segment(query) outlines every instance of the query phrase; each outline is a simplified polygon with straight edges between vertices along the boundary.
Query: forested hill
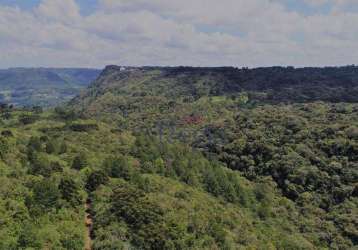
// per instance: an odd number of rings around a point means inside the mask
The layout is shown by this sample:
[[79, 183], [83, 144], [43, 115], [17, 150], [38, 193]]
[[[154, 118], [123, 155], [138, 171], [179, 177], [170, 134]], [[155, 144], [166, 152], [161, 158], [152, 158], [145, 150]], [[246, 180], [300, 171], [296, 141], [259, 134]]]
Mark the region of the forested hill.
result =
[[96, 79], [101, 71], [97, 69], [67, 68], [12, 68], [0, 70], [0, 102], [5, 103], [13, 104], [17, 106], [33, 106], [37, 105], [44, 106], [53, 106], [71, 99], [75, 96], [79, 94], [80, 90], [88, 86], [93, 81]]
[[[107, 66], [98, 79], [92, 86], [87, 94], [91, 95], [95, 92], [98, 94], [104, 93], [107, 88], [114, 89], [121, 89], [123, 93], [131, 95], [149, 95], [157, 91], [156, 87], [160, 86], [159, 93], [173, 97], [180, 97], [185, 96], [197, 99], [203, 96], [209, 96], [234, 95], [240, 92], [247, 92], [249, 96], [250, 101], [254, 102], [277, 103], [307, 102], [318, 101], [341, 102], [358, 102], [358, 66], [315, 68], [271, 67], [270, 68], [242, 69], [230, 67], [205, 68], [185, 67], [142, 67], [138, 68], [132, 67]], [[123, 90], [135, 81], [137, 83], [130, 92], [123, 92]]]
[[[109, 65], [85, 92], [66, 105], [52, 109], [28, 108], [24, 109], [4, 104], [0, 106], [0, 249], [63, 249], [80, 250], [91, 244], [92, 250], [115, 249], [175, 250], [188, 249], [310, 249], [355, 249], [358, 244], [358, 170], [358, 106], [354, 76], [356, 68], [314, 69], [271, 68], [254, 70], [229, 68], [123, 68]], [[41, 70], [34, 75], [47, 74], [54, 84], [63, 85], [59, 73], [46, 73]], [[315, 73], [302, 75], [306, 71]]]
[[[157, 139], [160, 145], [180, 143], [200, 152], [210, 161], [219, 162], [252, 183], [258, 184], [264, 182], [277, 189], [280, 195], [273, 197], [279, 201], [281, 196], [293, 203], [292, 217], [285, 219], [285, 223], [292, 223], [299, 226], [296, 232], [302, 233], [312, 245], [299, 247], [301, 240], [295, 238], [296, 243], [281, 248], [276, 242], [272, 244], [278, 249], [350, 249], [358, 244], [357, 218], [358, 196], [358, 92], [358, 67], [322, 68], [306, 68], [298, 69], [277, 67], [252, 69], [172, 67], [174, 68], [146, 67], [137, 68], [131, 67], [108, 66], [91, 86], [81, 95], [70, 102], [68, 108], [76, 110], [68, 113], [56, 110], [69, 118], [74, 114], [80, 114], [85, 118], [97, 119], [113, 126], [113, 131], [151, 136]], [[172, 168], [173, 156], [160, 154], [167, 171], [173, 171], [173, 176], [182, 176], [183, 180], [189, 180], [196, 173], [184, 173], [182, 168]], [[218, 174], [211, 175], [206, 187], [215, 196], [227, 193], [227, 189], [220, 187], [219, 183], [227, 183]], [[275, 210], [276, 216], [281, 217], [281, 207]], [[152, 155], [148, 154], [144, 158], [150, 161]], [[144, 147], [150, 148], [153, 146], [143, 143]]]

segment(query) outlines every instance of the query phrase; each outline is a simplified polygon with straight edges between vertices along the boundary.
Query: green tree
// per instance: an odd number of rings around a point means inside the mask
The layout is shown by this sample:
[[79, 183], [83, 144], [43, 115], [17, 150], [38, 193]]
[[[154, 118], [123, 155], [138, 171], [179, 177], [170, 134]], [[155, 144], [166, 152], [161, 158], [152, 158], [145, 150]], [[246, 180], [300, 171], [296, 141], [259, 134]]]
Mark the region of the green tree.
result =
[[88, 166], [88, 162], [86, 154], [82, 152], [83, 153], [78, 154], [74, 159], [72, 163], [72, 168], [78, 170], [80, 170]]
[[166, 249], [167, 239], [166, 240], [167, 229], [163, 219], [163, 213], [162, 209], [145, 198], [145, 193], [142, 191], [129, 185], [126, 185], [117, 187], [111, 198], [113, 202], [113, 210], [118, 218], [123, 220], [130, 226], [132, 234], [132, 243], [142, 249]]
[[241, 93], [240, 93], [237, 99], [238, 100], [238, 104], [241, 105], [245, 105], [249, 100], [248, 94], [245, 92]]
[[90, 174], [87, 180], [86, 187], [89, 191], [94, 191], [101, 185], [106, 183], [109, 179], [107, 175], [104, 171], [95, 171]]
[[56, 152], [56, 144], [52, 141], [54, 140], [49, 140], [46, 144], [45, 150], [47, 152], [45, 153], [52, 154]]
[[60, 143], [59, 150], [59, 154], [63, 154], [67, 152], [67, 145], [65, 141], [63, 141]]
[[76, 184], [74, 180], [68, 177], [64, 177], [60, 182], [59, 187], [60, 193], [61, 191], [61, 196], [62, 198], [70, 203], [75, 206], [75, 205], [79, 205], [81, 201], [81, 198], [79, 192], [79, 188]]
[[42, 244], [37, 234], [38, 229], [34, 225], [27, 223], [24, 225], [23, 226], [19, 236], [17, 244], [18, 244], [18, 249], [30, 249], [28, 248], [36, 249], [40, 249], [42, 248]]
[[220, 186], [216, 177], [213, 171], [209, 171], [205, 176], [205, 181], [204, 179], [206, 189], [208, 192], [216, 196], [218, 196], [220, 194], [221, 190], [220, 191]]
[[41, 151], [42, 149], [42, 143], [40, 139], [40, 138], [32, 136], [29, 141], [28, 144], [28, 148], [36, 151]]
[[160, 157], [158, 158], [154, 161], [154, 165], [156, 169], [159, 174], [164, 175], [166, 171], [165, 171], [166, 169], [164, 160]]
[[33, 200], [31, 205], [38, 208], [43, 211], [48, 211], [52, 209], [57, 207], [60, 196], [60, 192], [57, 185], [51, 180], [49, 179], [45, 179], [36, 183], [35, 184], [33, 188]]
[[119, 157], [106, 159], [105, 163], [104, 164], [104, 169], [106, 169], [110, 176], [114, 178], [122, 178], [126, 180], [130, 180], [134, 174], [134, 170], [132, 166], [130, 166], [128, 159], [122, 156]]
[[9, 151], [10, 149], [8, 141], [5, 138], [1, 137], [0, 138], [0, 158], [4, 160], [6, 155]]

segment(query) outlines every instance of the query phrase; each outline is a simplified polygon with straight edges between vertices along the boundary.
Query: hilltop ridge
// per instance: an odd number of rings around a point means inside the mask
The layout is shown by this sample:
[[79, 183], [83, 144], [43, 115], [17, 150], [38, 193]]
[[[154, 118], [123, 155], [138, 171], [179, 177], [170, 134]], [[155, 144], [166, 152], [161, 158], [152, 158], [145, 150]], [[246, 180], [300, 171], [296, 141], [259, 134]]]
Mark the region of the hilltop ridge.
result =
[[180, 92], [176, 94], [183, 94], [199, 98], [206, 95], [210, 96], [233, 95], [243, 92], [247, 92], [251, 101], [255, 102], [274, 103], [284, 102], [285, 103], [323, 101], [334, 102], [358, 102], [358, 67], [354, 66], [336, 67], [314, 68], [273, 67], [248, 69], [249, 68], [221, 67], [156, 67], [152, 66], [138, 67], [132, 67], [109, 65], [102, 72], [99, 77], [89, 89], [88, 92], [94, 92], [96, 88], [101, 93], [106, 91], [105, 87], [110, 82], [111, 88], [124, 88], [130, 84], [133, 80], [138, 81], [137, 88], [142, 87], [141, 83], [154, 88], [160, 84], [164, 87], [163, 91], [167, 94], [173, 89]]

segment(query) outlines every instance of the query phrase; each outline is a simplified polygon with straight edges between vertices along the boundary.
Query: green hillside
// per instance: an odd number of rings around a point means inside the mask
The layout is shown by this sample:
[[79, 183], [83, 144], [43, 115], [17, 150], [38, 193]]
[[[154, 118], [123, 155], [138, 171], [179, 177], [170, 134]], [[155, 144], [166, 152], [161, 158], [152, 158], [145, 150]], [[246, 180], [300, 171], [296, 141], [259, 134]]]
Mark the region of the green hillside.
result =
[[82, 220], [84, 213], [84, 202], [89, 198], [92, 203], [92, 211], [94, 222], [94, 249], [122, 249], [130, 246], [147, 249], [200, 249], [249, 247], [258, 248], [268, 248], [292, 246], [305, 246], [313, 249], [313, 245], [320, 241], [313, 233], [300, 233], [298, 229], [306, 219], [300, 216], [293, 202], [283, 197], [270, 179], [262, 179], [256, 182], [252, 182], [244, 178], [238, 173], [229, 170], [217, 161], [209, 161], [199, 152], [181, 143], [161, 143], [154, 137], [128, 132], [120, 132], [108, 124], [88, 120], [70, 119], [63, 119], [62, 113], [31, 113], [18, 110], [6, 111], [12, 116], [3, 121], [1, 128], [1, 163], [0, 172], [3, 185], [0, 191], [1, 200], [0, 207], [3, 222], [0, 227], [0, 249], [21, 249], [25, 248], [42, 249], [82, 249], [83, 245], [85, 226]]
[[[354, 94], [357, 87], [355, 67], [316, 69], [269, 68], [265, 69], [205, 68], [160, 68], [156, 67], [128, 68], [108, 66], [87, 90], [66, 105], [49, 110], [12, 108], [5, 105], [1, 106], [0, 139], [0, 198], [0, 249], [82, 249], [90, 244], [94, 250], [111, 249], [342, 249], [355, 249], [358, 244], [358, 170], [358, 103]], [[292, 91], [297, 88], [296, 96]]]
[[77, 111], [81, 111], [84, 116], [93, 117], [112, 124], [122, 131], [142, 132], [155, 135], [163, 141], [179, 141], [202, 152], [206, 157], [217, 159], [227, 167], [239, 172], [242, 176], [255, 183], [262, 178], [269, 178], [285, 197], [293, 202], [302, 215], [319, 215], [322, 228], [317, 230], [311, 225], [301, 231], [315, 232], [331, 239], [330, 248], [342, 240], [357, 245], [357, 207], [358, 121], [357, 90], [358, 82], [355, 80], [358, 74], [356, 67], [295, 69], [287, 68], [237, 69], [233, 68], [162, 68], [150, 67], [125, 69], [110, 65], [85, 93], [71, 102]]
[[65, 69], [55, 68], [12, 68], [5, 70], [0, 70], [0, 102], [4, 103], [13, 104], [17, 106], [44, 106], [42, 107], [54, 106], [68, 101], [80, 93], [81, 89], [87, 87], [91, 82], [95, 80], [100, 72], [100, 70], [90, 69], [78, 69], [72, 68]]

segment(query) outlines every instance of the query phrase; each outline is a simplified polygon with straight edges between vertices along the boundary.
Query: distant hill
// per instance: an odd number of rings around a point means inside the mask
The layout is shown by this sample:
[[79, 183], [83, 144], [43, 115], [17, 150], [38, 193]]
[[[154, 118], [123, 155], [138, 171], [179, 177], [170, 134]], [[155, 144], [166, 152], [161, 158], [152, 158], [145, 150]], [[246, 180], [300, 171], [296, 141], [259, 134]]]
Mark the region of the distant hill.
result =
[[112, 65], [106, 67], [96, 80], [79, 96], [72, 100], [69, 104], [89, 115], [103, 116], [116, 114], [145, 113], [154, 107], [178, 104], [187, 104], [194, 103], [203, 98], [247, 98], [246, 103], [252, 106], [266, 104], [285, 104], [315, 102], [320, 101], [334, 103], [346, 102], [351, 103], [358, 103], [358, 67], [354, 66], [339, 67], [309, 68], [276, 67], [249, 69], [248, 68], [220, 67], [203, 68], [197, 67], [125, 67]]
[[358, 67], [354, 66], [339, 67], [309, 68], [278, 67], [260, 68], [253, 69], [228, 67], [205, 68], [191, 67], [131, 67], [107, 66], [100, 76], [81, 98], [89, 101], [90, 97], [103, 95], [108, 91], [122, 95], [154, 95], [158, 94], [173, 98], [190, 97], [197, 99], [203, 96], [228, 96], [246, 92], [252, 102], [271, 103], [285, 103], [322, 101], [335, 102], [358, 102]]
[[36, 105], [45, 106], [53, 106], [69, 100], [78, 94], [79, 94], [80, 90], [86, 87], [94, 80], [95, 80], [101, 71], [96, 69], [66, 68], [9, 68], [11, 69], [0, 70], [0, 102], [13, 104], [17, 106], [32, 106]]

